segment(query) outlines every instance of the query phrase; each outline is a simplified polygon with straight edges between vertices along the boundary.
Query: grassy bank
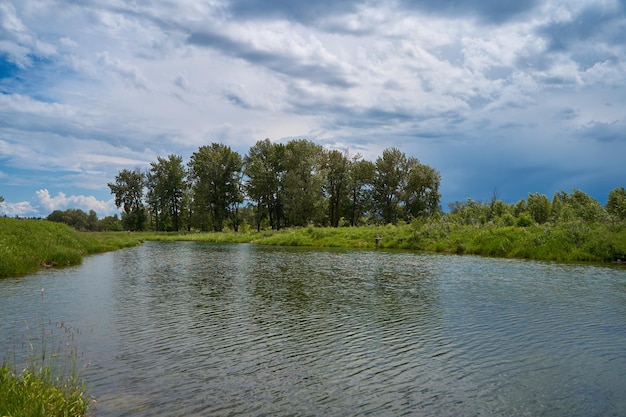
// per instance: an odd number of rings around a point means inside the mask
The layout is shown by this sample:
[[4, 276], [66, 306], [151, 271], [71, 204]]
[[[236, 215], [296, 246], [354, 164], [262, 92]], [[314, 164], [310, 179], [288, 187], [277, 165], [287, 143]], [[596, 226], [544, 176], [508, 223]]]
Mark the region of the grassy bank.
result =
[[626, 261], [626, 227], [622, 225], [571, 223], [566, 224], [498, 227], [493, 225], [468, 226], [440, 221], [416, 222], [411, 224], [338, 228], [319, 228], [313, 227], [275, 231], [257, 231], [209, 233], [138, 233], [131, 236], [145, 240], [174, 241], [178, 240], [215, 242], [248, 243], [282, 246], [290, 246], [401, 249], [422, 251], [555, 261], [611, 262]]
[[199, 241], [225, 243], [250, 243], [280, 246], [290, 246], [399, 249], [555, 261], [576, 261], [607, 262], [626, 261], [626, 224], [572, 223], [533, 225], [527, 227], [512, 226], [502, 227], [488, 224], [479, 226], [460, 225], [444, 221], [415, 221], [409, 224], [378, 226], [327, 228], [312, 227], [274, 231], [270, 230], [258, 232], [251, 230], [237, 232], [201, 233], [110, 232], [102, 233], [90, 233], [80, 232], [61, 224], [38, 220], [24, 220], [0, 218], [0, 277], [28, 274], [43, 266], [66, 266], [78, 264], [87, 255], [136, 245], [146, 240], [163, 241]]
[[103, 234], [79, 232], [68, 226], [43, 220], [29, 220], [0, 218], [0, 277], [24, 275], [35, 271], [42, 267], [78, 265], [86, 255], [119, 249], [125, 247], [133, 246], [142, 243], [140, 239], [124, 233], [107, 233]]

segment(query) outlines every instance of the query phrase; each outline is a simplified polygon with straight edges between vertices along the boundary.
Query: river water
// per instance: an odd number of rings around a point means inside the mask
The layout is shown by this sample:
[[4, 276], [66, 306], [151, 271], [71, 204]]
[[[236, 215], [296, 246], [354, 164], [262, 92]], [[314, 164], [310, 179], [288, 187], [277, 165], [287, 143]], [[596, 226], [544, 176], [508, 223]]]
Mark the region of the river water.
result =
[[97, 416], [357, 416], [626, 416], [626, 268], [546, 263], [473, 257], [378, 251], [320, 250], [184, 242], [170, 243], [147, 242], [142, 246], [87, 258], [81, 266], [64, 269], [45, 270], [26, 277], [0, 280], [0, 357], [23, 346], [24, 334], [43, 321], [81, 330], [75, 342], [88, 366], [83, 375], [97, 402]]

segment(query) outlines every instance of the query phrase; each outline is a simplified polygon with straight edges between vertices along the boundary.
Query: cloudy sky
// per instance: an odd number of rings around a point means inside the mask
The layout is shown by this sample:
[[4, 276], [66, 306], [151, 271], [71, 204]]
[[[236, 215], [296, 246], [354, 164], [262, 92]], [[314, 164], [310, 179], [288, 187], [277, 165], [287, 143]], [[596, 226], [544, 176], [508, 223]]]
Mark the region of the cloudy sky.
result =
[[117, 212], [107, 185], [122, 168], [146, 167], [159, 156], [181, 155], [186, 162], [198, 147], [220, 141], [243, 155], [258, 140], [286, 141], [298, 137], [375, 160], [385, 148], [394, 147], [437, 169], [442, 175], [442, 207], [455, 200], [488, 200], [495, 191], [503, 201], [514, 202], [534, 191], [552, 197], [555, 191], [579, 189], [604, 203], [610, 189], [626, 185], [626, 0], [397, 0], [371, 1], [311, 0], [0, 0], [0, 193], [5, 199], [0, 215], [45, 216], [55, 209], [93, 209], [101, 216]]

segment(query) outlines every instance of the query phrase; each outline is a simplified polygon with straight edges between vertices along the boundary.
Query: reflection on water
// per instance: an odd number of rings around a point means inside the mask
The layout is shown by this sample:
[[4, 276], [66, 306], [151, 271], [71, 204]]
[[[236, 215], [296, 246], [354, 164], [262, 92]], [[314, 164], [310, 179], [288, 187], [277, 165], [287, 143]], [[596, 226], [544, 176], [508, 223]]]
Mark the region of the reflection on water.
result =
[[[42, 313], [52, 321], [63, 320], [82, 330], [81, 347], [91, 362], [85, 376], [97, 400], [98, 416], [313, 415], [343, 416], [348, 415], [538, 415], [553, 416], [624, 415], [626, 408], [626, 273], [624, 269], [380, 251], [333, 251], [192, 243], [151, 243], [135, 248], [88, 258], [81, 267], [41, 272], [25, 278], [0, 281], [1, 333], [0, 352], [13, 348], [25, 322]], [[45, 299], [41, 301], [40, 288], [45, 287]]]

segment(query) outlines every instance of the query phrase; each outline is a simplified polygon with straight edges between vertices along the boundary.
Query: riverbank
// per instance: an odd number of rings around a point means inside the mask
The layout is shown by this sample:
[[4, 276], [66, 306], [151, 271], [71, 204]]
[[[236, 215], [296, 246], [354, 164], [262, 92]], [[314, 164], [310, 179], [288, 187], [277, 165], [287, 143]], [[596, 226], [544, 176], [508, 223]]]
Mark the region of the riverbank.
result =
[[584, 262], [621, 262], [626, 260], [626, 227], [622, 225], [591, 224], [579, 223], [533, 225], [526, 227], [512, 226], [500, 227], [493, 225], [470, 226], [444, 222], [428, 221], [416, 222], [410, 224], [335, 228], [322, 228], [312, 227], [274, 231], [251, 231], [208, 233], [154, 233], [146, 232], [130, 234], [138, 239], [160, 241], [198, 241], [230, 243], [247, 243], [282, 246], [331, 247], [337, 248], [394, 249], [476, 255], [549, 261]]
[[19, 276], [34, 272], [43, 267], [59, 267], [80, 264], [84, 256], [138, 245], [143, 241], [137, 236], [131, 236], [125, 233], [107, 233], [103, 234], [79, 232], [72, 228], [63, 224], [41, 220], [0, 218], [0, 277]]
[[438, 221], [415, 221], [411, 224], [333, 228], [311, 227], [292, 229], [258, 231], [249, 229], [236, 232], [177, 233], [153, 232], [103, 232], [99, 233], [79, 232], [68, 226], [43, 220], [27, 220], [0, 218], [0, 277], [25, 275], [44, 267], [59, 267], [79, 264], [84, 256], [138, 245], [145, 241], [198, 241], [224, 243], [250, 243], [263, 245], [376, 249], [396, 249], [552, 261], [583, 262], [626, 262], [626, 226], [622, 224], [596, 224], [578, 223], [532, 225], [527, 227], [512, 226], [500, 227], [493, 225], [470, 226]]

